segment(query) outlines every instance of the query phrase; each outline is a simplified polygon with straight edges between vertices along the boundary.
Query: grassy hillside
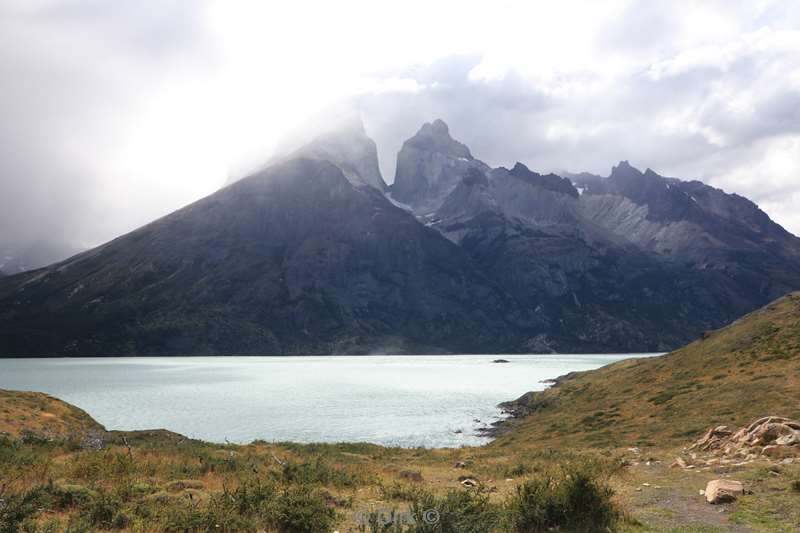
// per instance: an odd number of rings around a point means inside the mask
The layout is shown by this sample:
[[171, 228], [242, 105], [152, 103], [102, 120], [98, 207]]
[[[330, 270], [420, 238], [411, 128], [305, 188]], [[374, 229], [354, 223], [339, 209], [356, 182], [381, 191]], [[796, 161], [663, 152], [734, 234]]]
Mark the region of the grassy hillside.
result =
[[497, 445], [526, 442], [544, 446], [597, 447], [632, 445], [661, 447], [685, 443], [711, 426], [721, 424], [740, 426], [766, 414], [800, 418], [800, 292], [782, 298], [720, 330], [708, 333], [701, 339], [677, 351], [661, 357], [626, 360], [603, 368], [566, 377], [548, 391], [527, 395], [513, 406], [531, 415], [512, 422], [513, 431], [500, 439]]
[[48, 439], [64, 439], [80, 437], [91, 431], [104, 431], [103, 427], [82, 410], [65, 402], [44, 394], [32, 392], [9, 391], [0, 389], [0, 436], [5, 435], [15, 438], [21, 438], [25, 433]]

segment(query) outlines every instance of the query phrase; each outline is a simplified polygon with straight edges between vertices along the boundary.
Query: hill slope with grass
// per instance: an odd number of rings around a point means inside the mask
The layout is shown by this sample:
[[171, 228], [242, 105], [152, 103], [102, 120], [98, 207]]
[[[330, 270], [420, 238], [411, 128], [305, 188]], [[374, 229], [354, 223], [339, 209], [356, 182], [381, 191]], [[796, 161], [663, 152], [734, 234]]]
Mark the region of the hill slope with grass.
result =
[[685, 443], [711, 426], [722, 424], [741, 426], [761, 416], [778, 415], [794, 418], [800, 417], [800, 293], [792, 293], [720, 330], [706, 333], [703, 338], [681, 349], [664, 356], [627, 360], [596, 370], [566, 376], [558, 380], [554, 387], [539, 393], [530, 393], [505, 406], [518, 416], [503, 429], [514, 429], [500, 439], [506, 445], [511, 441], [533, 441], [541, 445], [580, 447], [635, 445], [660, 447]]
[[14, 438], [22, 437], [26, 434], [36, 435], [41, 438], [56, 439], [62, 439], [74, 437], [81, 437], [90, 431], [104, 431], [103, 427], [84, 411], [72, 405], [42, 393], [13, 391], [0, 389], [0, 436], [5, 435]]

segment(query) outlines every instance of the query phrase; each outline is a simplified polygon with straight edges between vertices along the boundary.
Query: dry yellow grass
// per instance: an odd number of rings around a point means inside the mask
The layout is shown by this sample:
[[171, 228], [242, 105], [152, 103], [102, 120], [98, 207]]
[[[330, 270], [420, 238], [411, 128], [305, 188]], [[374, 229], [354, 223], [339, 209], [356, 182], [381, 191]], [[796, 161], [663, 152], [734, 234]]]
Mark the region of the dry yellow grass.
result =
[[4, 434], [17, 439], [26, 431], [46, 438], [65, 439], [84, 434], [91, 430], [104, 431], [103, 427], [84, 411], [65, 402], [42, 393], [13, 391], [0, 389], [0, 434]]

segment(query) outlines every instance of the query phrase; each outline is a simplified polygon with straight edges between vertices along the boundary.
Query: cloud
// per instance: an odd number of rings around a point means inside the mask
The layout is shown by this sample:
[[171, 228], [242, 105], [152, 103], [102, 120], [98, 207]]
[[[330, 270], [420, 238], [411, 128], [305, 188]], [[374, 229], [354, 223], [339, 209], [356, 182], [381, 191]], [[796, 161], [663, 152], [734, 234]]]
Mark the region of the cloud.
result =
[[[439, 115], [451, 124], [452, 133], [471, 147], [475, 155], [493, 165], [508, 165], [518, 160], [543, 171], [589, 171], [605, 175], [622, 158], [671, 176], [697, 179], [753, 199], [790, 230], [800, 234], [800, 218], [797, 214], [800, 167], [797, 144], [800, 126], [800, 12], [780, 8], [777, 3], [734, 13], [743, 24], [732, 29], [730, 20], [723, 21], [713, 33], [718, 39], [670, 42], [669, 34], [685, 35], [686, 16], [667, 16], [665, 3], [634, 3], [630, 9], [636, 16], [622, 16], [612, 40], [605, 32], [598, 37], [600, 55], [622, 49], [626, 56], [612, 70], [603, 65], [564, 72], [556, 76], [526, 76], [524, 69], [508, 68], [501, 72], [492, 66], [493, 77], [475, 76], [485, 70], [485, 56], [454, 56], [402, 73], [417, 80], [422, 88], [414, 94], [363, 94], [359, 101], [367, 117], [378, 117], [367, 127], [382, 143], [381, 163], [390, 182], [393, 174], [393, 156], [403, 139], [422, 121]], [[650, 29], [659, 37], [658, 43], [639, 31], [625, 32], [625, 24], [647, 24], [649, 19], [660, 22]], [[770, 25], [766, 15], [780, 16]], [[792, 25], [785, 17], [794, 17]]]
[[368, 130], [378, 143], [384, 176], [391, 182], [397, 149], [427, 120], [445, 118], [454, 134], [491, 165], [509, 165], [519, 160], [538, 170], [606, 172], [622, 158], [671, 176], [699, 179], [752, 198], [788, 228], [799, 234], [797, 178], [800, 173], [800, 4], [791, 0], [727, 0], [655, 2], [644, 0], [565, 1], [553, 3], [408, 0], [403, 3], [361, 1], [268, 3], [252, 0], [102, 2], [98, 0], [7, 0], [0, 8], [0, 188], [0, 234], [22, 240], [59, 239], [89, 245], [105, 241], [215, 190], [229, 178], [268, 159], [284, 135], [320, 110], [345, 100], [361, 108]]
[[[201, 22], [189, 4], [146, 1], [129, 3], [87, 2], [49, 2], [5, 1], [0, 9], [0, 111], [0, 223], [3, 239], [22, 241], [50, 240], [71, 241], [75, 244], [94, 244], [176, 207], [174, 197], [161, 204], [157, 184], [142, 194], [141, 202], [131, 206], [131, 193], [145, 177], [123, 170], [115, 159], [135, 141], [136, 127], [160, 92], [178, 80], [185, 80], [208, 67], [211, 55]], [[198, 190], [184, 200], [191, 200]]]

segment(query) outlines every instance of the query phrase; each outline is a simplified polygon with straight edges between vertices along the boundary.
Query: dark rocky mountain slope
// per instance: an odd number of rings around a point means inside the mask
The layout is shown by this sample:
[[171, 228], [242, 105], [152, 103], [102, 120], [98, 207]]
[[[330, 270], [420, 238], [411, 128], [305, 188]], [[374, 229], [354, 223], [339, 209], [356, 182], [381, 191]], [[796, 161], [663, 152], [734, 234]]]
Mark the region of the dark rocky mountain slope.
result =
[[0, 355], [224, 354], [273, 354], [407, 352], [559, 352], [667, 351], [800, 287], [800, 242], [747, 200], [704, 185], [638, 171], [624, 161], [608, 176], [539, 174], [518, 163], [511, 168], [490, 168], [450, 135], [449, 127], [439, 120], [424, 125], [399, 151], [395, 184], [385, 187], [378, 168], [376, 146], [357, 122], [327, 133], [260, 172], [112, 242], [48, 267], [0, 279]]
[[728, 194], [697, 181], [685, 181], [663, 177], [649, 169], [642, 173], [623, 160], [606, 179], [584, 174], [573, 178], [578, 185], [584, 187], [581, 203], [582, 213], [587, 219], [662, 259], [683, 264], [694, 270], [714, 272], [738, 285], [740, 293], [749, 295], [751, 310], [798, 288], [800, 276], [800, 240], [773, 221], [752, 202], [740, 196]]
[[[643, 173], [622, 161], [607, 179], [585, 174], [572, 176], [574, 181], [553, 174], [540, 175], [519, 162], [511, 168], [491, 169], [450, 136], [449, 130], [440, 120], [426, 125], [404, 145], [398, 157], [397, 179], [420, 184], [419, 194], [425, 196], [429, 176], [437, 176], [440, 191], [451, 190], [441, 201], [410, 201], [410, 207], [420, 219], [466, 250], [481, 269], [527, 308], [534, 310], [536, 328], [524, 349], [535, 351], [563, 351], [668, 350], [692, 340], [707, 329], [718, 327], [800, 286], [800, 265], [796, 251], [800, 240], [784, 230], [749, 201], [701, 184], [660, 177], [650, 170]], [[457, 172], [462, 178], [452, 183]]]
[[0, 352], [7, 355], [77, 354], [90, 355], [361, 353], [372, 351], [447, 351], [515, 350], [517, 335], [510, 324], [518, 306], [477, 269], [461, 249], [392, 204], [372, 187], [356, 187], [330, 162], [306, 159], [283, 162], [105, 245], [44, 269], [3, 279], [0, 283]]
[[527, 308], [532, 309], [538, 321], [535, 335], [530, 336], [525, 349], [532, 352], [563, 351], [662, 351], [681, 344], [709, 329], [747, 312], [752, 302], [737, 302], [737, 288], [723, 277], [664, 261], [582, 218], [580, 196], [568, 180], [554, 176], [540, 176], [518, 163], [512, 170], [496, 169], [485, 175], [476, 170], [470, 171], [434, 215], [427, 218], [430, 225], [464, 249], [478, 266]]

